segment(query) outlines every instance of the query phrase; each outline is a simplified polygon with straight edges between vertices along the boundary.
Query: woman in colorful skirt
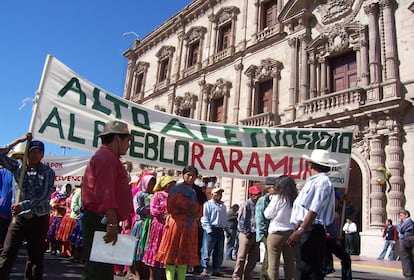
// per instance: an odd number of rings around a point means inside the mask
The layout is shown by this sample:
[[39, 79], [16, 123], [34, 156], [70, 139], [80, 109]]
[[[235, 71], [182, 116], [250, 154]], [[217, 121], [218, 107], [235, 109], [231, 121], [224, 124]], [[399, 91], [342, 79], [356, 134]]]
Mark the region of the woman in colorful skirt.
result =
[[142, 261], [143, 254], [148, 240], [148, 235], [151, 223], [150, 206], [150, 202], [153, 195], [153, 189], [156, 183], [156, 179], [154, 175], [148, 174], [149, 175], [144, 175], [141, 179], [138, 187], [141, 189], [133, 198], [133, 202], [136, 213], [136, 220], [133, 228], [132, 233], [137, 239], [137, 246], [133, 264], [135, 272], [135, 276], [136, 280], [148, 278], [148, 267], [146, 267]]
[[150, 211], [152, 219], [147, 246], [142, 260], [146, 265], [150, 267], [150, 273], [149, 280], [160, 280], [165, 278], [165, 271], [164, 273], [165, 264], [157, 261], [154, 259], [159, 247], [162, 238], [165, 233], [165, 224], [167, 216], [167, 203], [168, 193], [171, 188], [175, 185], [176, 181], [172, 176], [167, 175], [160, 178], [158, 185], [160, 190], [154, 193], [150, 203]]
[[198, 230], [197, 219], [201, 217], [202, 213], [202, 208], [198, 202], [196, 194], [192, 186], [198, 175], [198, 170], [192, 166], [188, 166], [183, 169], [183, 176], [184, 182], [171, 188], [167, 201], [167, 207], [168, 215], [166, 223], [166, 231], [163, 237], [157, 253], [155, 257], [156, 261], [166, 264], [166, 280], [174, 280], [176, 271], [178, 280], [184, 280], [187, 268], [187, 265], [199, 265], [198, 248]]
[[81, 224], [82, 224], [81, 201], [81, 185], [77, 185], [75, 189], [74, 193], [71, 200], [71, 209], [70, 218], [75, 221], [73, 229], [69, 235], [68, 240], [71, 245], [72, 249], [72, 255], [74, 262], [83, 262], [82, 253], [83, 242], [82, 237], [82, 228]]
[[[65, 214], [66, 210], [66, 202], [67, 196], [65, 192], [63, 193], [57, 193], [50, 202], [52, 214], [50, 218], [49, 227], [46, 238], [46, 240], [49, 244], [49, 250], [46, 252], [50, 252], [53, 256], [60, 252], [59, 247], [60, 242], [56, 238], [57, 233], [61, 223], [62, 219]], [[69, 185], [71, 188], [71, 184], [66, 184]]]
[[70, 189], [66, 189], [66, 195], [68, 195], [68, 198], [66, 200], [66, 210], [65, 214], [62, 219], [61, 223], [57, 231], [56, 238], [57, 241], [61, 244], [62, 244], [61, 255], [64, 257], [68, 257], [72, 256], [72, 250], [70, 242], [68, 240], [69, 237], [72, 232], [74, 227], [76, 223], [76, 219], [72, 219], [71, 216], [71, 206], [72, 198], [75, 192], [72, 192], [72, 188], [70, 186]]

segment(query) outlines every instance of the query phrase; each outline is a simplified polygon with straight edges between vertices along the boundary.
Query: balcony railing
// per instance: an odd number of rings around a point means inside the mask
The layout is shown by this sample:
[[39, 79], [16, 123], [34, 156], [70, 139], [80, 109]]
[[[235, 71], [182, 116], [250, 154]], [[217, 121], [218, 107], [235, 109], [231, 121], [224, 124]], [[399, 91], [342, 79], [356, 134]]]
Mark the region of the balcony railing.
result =
[[213, 56], [212, 60], [214, 60], [211, 62], [215, 63], [220, 61], [230, 56], [231, 56], [231, 48], [227, 48], [223, 50], [214, 55]]
[[276, 34], [281, 32], [281, 25], [282, 24], [278, 23], [274, 25], [273, 26], [267, 27], [261, 31], [257, 32], [255, 36], [256, 41], [259, 42], [264, 40]]
[[274, 118], [273, 113], [269, 112], [265, 112], [267, 113], [263, 113], [252, 116], [245, 119], [241, 120], [240, 121], [241, 124], [247, 126], [273, 126], [273, 122]]
[[330, 93], [323, 96], [304, 101], [302, 104], [303, 106], [303, 112], [305, 115], [312, 116], [312, 118], [318, 117], [319, 114], [324, 115], [328, 113], [332, 115], [332, 114], [357, 109], [362, 105], [364, 105], [367, 99], [366, 92], [363, 88], [353, 88], [333, 93]]

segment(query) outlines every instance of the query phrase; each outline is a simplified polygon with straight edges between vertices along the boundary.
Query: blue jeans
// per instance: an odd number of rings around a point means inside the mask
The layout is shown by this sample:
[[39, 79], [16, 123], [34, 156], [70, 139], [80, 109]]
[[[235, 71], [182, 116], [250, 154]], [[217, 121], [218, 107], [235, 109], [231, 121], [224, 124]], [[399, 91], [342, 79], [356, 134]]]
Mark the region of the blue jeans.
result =
[[225, 259], [230, 260], [237, 257], [237, 253], [238, 233], [237, 229], [230, 229], [230, 235], [227, 236], [226, 247]]
[[203, 236], [203, 240], [201, 252], [201, 256], [200, 265], [203, 271], [208, 271], [208, 267], [210, 255], [212, 254], [212, 266], [213, 272], [219, 272], [223, 261], [224, 247], [224, 230], [220, 228], [213, 228], [213, 231], [209, 234], [205, 230]]
[[389, 246], [391, 248], [388, 257], [389, 260], [395, 260], [394, 251], [394, 241], [392, 240], [385, 240], [385, 242], [383, 250], [378, 258], [379, 259], [384, 259], [387, 252]]

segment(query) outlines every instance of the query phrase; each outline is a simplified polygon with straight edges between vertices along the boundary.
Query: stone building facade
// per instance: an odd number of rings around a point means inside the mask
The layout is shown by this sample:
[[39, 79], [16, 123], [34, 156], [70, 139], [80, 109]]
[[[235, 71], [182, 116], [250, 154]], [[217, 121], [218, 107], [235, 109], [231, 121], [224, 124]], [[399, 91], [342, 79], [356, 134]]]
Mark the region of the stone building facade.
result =
[[[248, 126], [350, 128], [354, 131], [352, 158], [347, 200], [355, 209], [354, 218], [358, 224], [361, 238], [361, 255], [376, 257], [382, 248], [381, 230], [387, 217], [398, 222], [398, 211], [404, 207], [414, 213], [414, 109], [414, 2], [410, 0], [379, 0], [367, 1], [357, 0], [291, 1], [269, 0], [195, 0], [140, 40], [136, 40], [124, 55], [129, 61], [123, 97], [135, 102], [173, 114], [209, 121]], [[213, 178], [225, 188], [224, 198], [228, 204], [241, 202], [245, 199], [247, 187], [253, 182], [229, 178]], [[379, 174], [385, 174], [388, 180], [379, 180]]]

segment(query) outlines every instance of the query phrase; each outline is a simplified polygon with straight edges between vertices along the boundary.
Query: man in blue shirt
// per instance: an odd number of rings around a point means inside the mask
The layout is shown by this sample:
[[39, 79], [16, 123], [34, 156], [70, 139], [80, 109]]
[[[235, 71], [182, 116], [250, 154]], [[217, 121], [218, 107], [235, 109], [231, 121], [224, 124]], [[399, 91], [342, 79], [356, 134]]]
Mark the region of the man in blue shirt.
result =
[[[11, 207], [12, 214], [17, 219], [11, 223], [4, 243], [4, 248], [0, 255], [0, 279], [8, 279], [19, 249], [23, 241], [27, 239], [28, 256], [25, 273], [26, 279], [43, 279], [44, 243], [49, 224], [49, 219], [50, 207], [49, 202], [52, 191], [54, 187], [54, 181], [55, 173], [51, 168], [41, 162], [44, 155], [44, 144], [39, 141], [31, 141], [29, 145], [27, 156], [27, 162], [19, 196]], [[27, 136], [31, 140], [31, 134]]]
[[208, 266], [210, 256], [212, 253], [212, 266], [213, 276], [221, 277], [222, 275], [220, 271], [224, 255], [224, 231], [228, 231], [227, 226], [227, 212], [226, 207], [221, 199], [224, 189], [216, 186], [212, 191], [212, 198], [203, 204], [203, 215], [200, 220], [204, 231], [202, 244], [200, 265], [203, 270], [201, 274], [203, 276], [209, 275]]
[[317, 149], [312, 152], [311, 156], [303, 155], [302, 157], [310, 162], [309, 167], [310, 176], [294, 202], [290, 222], [295, 225], [295, 230], [286, 242], [287, 246], [298, 246], [299, 253], [297, 255], [297, 275], [298, 279], [323, 279], [322, 266], [322, 262], [326, 252], [326, 234], [325, 227], [334, 221], [335, 205], [335, 192], [331, 182], [327, 174], [331, 168], [337, 161], [330, 158], [329, 152], [325, 150]]

